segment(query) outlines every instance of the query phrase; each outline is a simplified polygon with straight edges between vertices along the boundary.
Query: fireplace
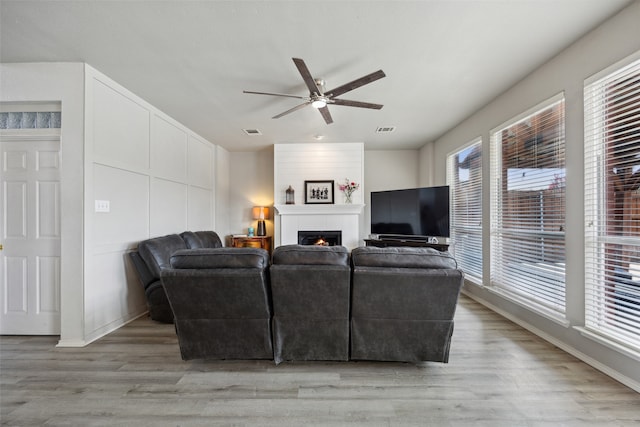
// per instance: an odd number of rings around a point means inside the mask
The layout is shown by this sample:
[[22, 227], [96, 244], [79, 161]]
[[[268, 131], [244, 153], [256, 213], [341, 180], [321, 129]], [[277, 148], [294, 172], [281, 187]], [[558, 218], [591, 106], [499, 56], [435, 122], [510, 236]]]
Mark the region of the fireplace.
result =
[[342, 232], [339, 230], [333, 230], [329, 231], [298, 231], [298, 244], [303, 245], [337, 246], [342, 245]]
[[340, 243], [330, 243], [346, 247], [351, 250], [361, 245], [360, 236], [360, 219], [364, 206], [360, 204], [330, 204], [289, 205], [283, 204], [274, 206], [277, 215], [275, 220], [274, 233], [276, 246], [297, 244], [301, 244], [299, 231], [310, 232], [315, 236], [334, 237], [328, 235], [328, 231], [332, 233], [340, 231]]

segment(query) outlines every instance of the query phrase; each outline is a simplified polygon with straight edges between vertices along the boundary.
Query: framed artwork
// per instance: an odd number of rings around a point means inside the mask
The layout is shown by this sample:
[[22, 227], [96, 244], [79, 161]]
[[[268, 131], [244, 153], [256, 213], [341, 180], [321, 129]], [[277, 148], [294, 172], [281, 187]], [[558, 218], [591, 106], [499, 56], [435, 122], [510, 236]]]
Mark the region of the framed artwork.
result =
[[305, 191], [304, 200], [305, 204], [334, 204], [334, 180], [325, 180], [323, 181], [305, 181]]

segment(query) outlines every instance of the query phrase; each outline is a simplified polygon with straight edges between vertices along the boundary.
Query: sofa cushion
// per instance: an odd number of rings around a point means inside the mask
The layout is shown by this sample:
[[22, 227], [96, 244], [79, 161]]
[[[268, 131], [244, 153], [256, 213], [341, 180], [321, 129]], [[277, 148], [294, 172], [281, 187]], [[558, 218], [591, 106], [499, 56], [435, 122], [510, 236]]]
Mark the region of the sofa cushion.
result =
[[457, 269], [457, 263], [454, 257], [448, 252], [442, 252], [432, 248], [420, 247], [360, 247], [353, 249], [351, 255], [353, 266], [405, 268], [438, 269]]
[[170, 261], [172, 269], [208, 269], [231, 268], [256, 268], [263, 269], [269, 266], [269, 253], [265, 249], [257, 248], [205, 248], [180, 250], [174, 253]]
[[186, 244], [187, 248], [217, 248], [223, 246], [218, 234], [212, 231], [198, 231], [194, 232], [190, 231], [186, 231], [180, 234]]
[[274, 251], [272, 263], [275, 265], [334, 265], [349, 266], [349, 253], [346, 247], [340, 246], [299, 245], [286, 245], [277, 247]]
[[139, 243], [138, 248], [138, 252], [147, 265], [150, 273], [157, 279], [159, 279], [161, 270], [166, 268], [170, 268], [170, 256], [176, 251], [187, 247], [183, 239], [178, 234], [171, 234], [146, 240]]

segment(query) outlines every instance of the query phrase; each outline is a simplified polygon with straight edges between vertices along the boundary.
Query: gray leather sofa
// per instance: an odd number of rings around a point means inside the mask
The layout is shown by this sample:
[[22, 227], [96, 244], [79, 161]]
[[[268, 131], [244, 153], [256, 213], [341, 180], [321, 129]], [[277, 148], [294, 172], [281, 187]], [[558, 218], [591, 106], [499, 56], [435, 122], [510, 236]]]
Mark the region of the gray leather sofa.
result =
[[145, 291], [145, 295], [151, 319], [169, 324], [173, 322], [173, 315], [160, 279], [161, 270], [170, 267], [170, 258], [173, 253], [181, 249], [194, 248], [211, 248], [222, 247], [222, 243], [217, 233], [210, 231], [199, 231], [195, 232], [187, 231], [180, 234], [172, 234], [143, 241], [138, 244], [138, 250], [130, 252], [129, 256], [134, 266], [140, 281]]
[[448, 362], [454, 315], [464, 276], [451, 254], [428, 248], [404, 247], [359, 247], [350, 252], [342, 246], [333, 247], [289, 245], [276, 248], [270, 260], [267, 250], [256, 248], [224, 248], [215, 232], [186, 232], [147, 240], [131, 255], [145, 289], [151, 317], [156, 320], [174, 322], [183, 359], [273, 359], [278, 364], [286, 360], [368, 360], [414, 362], [425, 361]]
[[348, 250], [342, 246], [326, 246], [286, 245], [274, 249], [270, 271], [273, 306], [273, 335], [274, 359], [277, 365], [284, 360], [340, 360], [345, 361], [349, 359], [349, 324], [350, 278], [351, 272]]
[[352, 250], [351, 257], [353, 270], [351, 312], [351, 360], [369, 360], [414, 362], [425, 361], [448, 362], [451, 338], [453, 331], [455, 310], [463, 281], [463, 274], [457, 267], [455, 259], [447, 252], [440, 252], [431, 248], [403, 247], [362, 247]]
[[161, 270], [161, 279], [172, 309], [182, 358], [186, 360], [193, 359], [272, 359], [271, 321], [272, 317], [269, 282], [269, 255], [266, 250], [258, 248], [207, 248], [176, 251], [170, 258], [171, 267]]

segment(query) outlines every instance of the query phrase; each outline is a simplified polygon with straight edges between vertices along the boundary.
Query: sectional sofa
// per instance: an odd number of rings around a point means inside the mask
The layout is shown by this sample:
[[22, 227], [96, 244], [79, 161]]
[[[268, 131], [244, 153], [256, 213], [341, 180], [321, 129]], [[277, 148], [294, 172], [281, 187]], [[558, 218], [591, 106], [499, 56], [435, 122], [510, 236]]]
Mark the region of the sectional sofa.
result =
[[[342, 246], [316, 246], [288, 245], [277, 247], [270, 258], [267, 251], [257, 248], [224, 248], [214, 232], [189, 232], [140, 242], [137, 255], [131, 255], [137, 267], [151, 259], [152, 265], [139, 269], [153, 319], [175, 322], [182, 359], [269, 359], [275, 362], [309, 360], [362, 360], [416, 362], [425, 361], [448, 362], [456, 307], [464, 277], [451, 254], [428, 248], [404, 247], [358, 247], [350, 252]], [[153, 278], [144, 279], [145, 269]], [[159, 281], [160, 287], [149, 288]]]

